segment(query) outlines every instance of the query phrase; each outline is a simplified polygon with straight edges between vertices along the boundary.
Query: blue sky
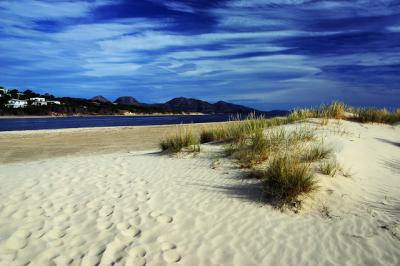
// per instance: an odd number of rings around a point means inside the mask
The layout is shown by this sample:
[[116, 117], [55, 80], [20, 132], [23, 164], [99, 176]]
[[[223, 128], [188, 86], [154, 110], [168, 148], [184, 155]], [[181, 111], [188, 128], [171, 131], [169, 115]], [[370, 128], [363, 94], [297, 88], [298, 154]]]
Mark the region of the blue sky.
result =
[[178, 96], [192, 97], [210, 101], [224, 100], [255, 107], [264, 110], [312, 105], [338, 99], [354, 105], [399, 106], [400, 94], [400, 0], [333, 0], [329, 1], [307, 0], [184, 0], [22, 0], [0, 0], [0, 86], [48, 92], [61, 96], [90, 97], [100, 94], [111, 99], [124, 95], [131, 95], [144, 102], [162, 102]]

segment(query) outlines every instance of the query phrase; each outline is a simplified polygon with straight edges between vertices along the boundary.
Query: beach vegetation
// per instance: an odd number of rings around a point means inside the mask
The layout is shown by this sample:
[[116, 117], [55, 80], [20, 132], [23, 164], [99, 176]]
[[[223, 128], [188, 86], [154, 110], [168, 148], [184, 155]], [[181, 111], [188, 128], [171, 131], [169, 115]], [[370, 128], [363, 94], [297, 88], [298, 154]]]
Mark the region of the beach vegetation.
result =
[[322, 174], [327, 175], [333, 177], [342, 170], [338, 162], [334, 159], [328, 159], [330, 160], [325, 160], [320, 162], [319, 165], [319, 169]]
[[175, 134], [176, 135], [168, 136], [160, 142], [160, 146], [161, 150], [167, 152], [176, 153], [182, 151], [183, 149], [187, 149], [189, 151], [200, 151], [200, 142], [199, 137], [186, 127], [179, 127], [179, 128]]
[[290, 207], [296, 205], [300, 202], [299, 197], [314, 191], [317, 187], [317, 183], [315, 179], [314, 174], [311, 169], [310, 164], [304, 163], [294, 156], [288, 153], [283, 153], [273, 158], [266, 169], [262, 170], [256, 170], [257, 178], [261, 179], [264, 195], [277, 207], [282, 207], [286, 206]]
[[307, 149], [304, 149], [304, 150], [301, 157], [302, 161], [307, 162], [313, 162], [321, 160], [326, 159], [331, 155], [333, 149], [325, 147], [322, 143], [317, 143], [319, 144], [314, 145]]
[[355, 110], [355, 117], [357, 121], [364, 123], [378, 123], [393, 124], [400, 121], [400, 109], [396, 109], [398, 110], [392, 112], [384, 108], [383, 109], [373, 108], [359, 108]]

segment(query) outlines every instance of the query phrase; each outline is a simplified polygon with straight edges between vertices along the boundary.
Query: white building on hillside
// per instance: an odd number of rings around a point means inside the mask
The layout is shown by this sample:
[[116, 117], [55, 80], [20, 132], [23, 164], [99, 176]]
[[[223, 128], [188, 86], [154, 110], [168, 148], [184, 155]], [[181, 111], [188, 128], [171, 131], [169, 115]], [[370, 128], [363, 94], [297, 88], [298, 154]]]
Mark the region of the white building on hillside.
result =
[[4, 88], [0, 88], [0, 94], [8, 94], [8, 90]]
[[46, 106], [47, 104], [46, 99], [44, 98], [38, 97], [34, 97], [36, 98], [30, 98], [30, 101], [32, 101], [31, 105], [32, 104], [34, 106]]
[[28, 102], [26, 100], [12, 99], [10, 100], [9, 100], [7, 104], [4, 106], [11, 108], [25, 108], [28, 104]]
[[47, 100], [45, 98], [37, 97], [33, 97], [35, 98], [30, 98], [31, 101], [36, 102], [44, 102]]
[[47, 105], [48, 104], [60, 105], [62, 103], [59, 101], [47, 101]]

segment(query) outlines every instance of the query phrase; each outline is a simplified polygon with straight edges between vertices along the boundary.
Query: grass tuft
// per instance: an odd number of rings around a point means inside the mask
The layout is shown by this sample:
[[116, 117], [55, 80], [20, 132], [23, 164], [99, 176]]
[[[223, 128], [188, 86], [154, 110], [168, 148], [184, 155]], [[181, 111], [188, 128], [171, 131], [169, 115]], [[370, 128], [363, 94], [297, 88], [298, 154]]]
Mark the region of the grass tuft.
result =
[[170, 136], [161, 141], [160, 146], [161, 150], [163, 151], [175, 153], [182, 151], [185, 148], [189, 148], [191, 152], [192, 151], [199, 151], [200, 149], [200, 143], [199, 139], [196, 135], [192, 133], [192, 131], [186, 128], [180, 128], [174, 136]]
[[310, 149], [304, 151], [304, 152], [301, 157], [302, 161], [307, 162], [313, 162], [318, 161], [323, 159], [327, 159], [331, 154], [333, 149], [329, 148], [324, 147], [320, 142], [320, 144], [312, 146]]
[[355, 110], [356, 119], [361, 122], [364, 123], [378, 123], [393, 124], [400, 121], [400, 109], [398, 109], [394, 112], [391, 112], [386, 109], [368, 108], [360, 108]]
[[283, 154], [282, 155], [275, 157], [270, 163], [267, 169], [260, 173], [260, 171], [257, 172], [257, 177], [262, 179], [263, 186], [263, 190], [266, 196], [271, 199], [274, 205], [278, 207], [288, 206], [292, 206], [298, 203], [301, 195], [314, 191], [316, 188], [316, 181], [313, 173], [310, 168], [310, 165], [302, 163], [294, 156]]
[[333, 159], [329, 160], [327, 160], [320, 162], [319, 166], [319, 170], [320, 170], [322, 174], [331, 176], [332, 177], [333, 177], [342, 170], [341, 169], [341, 168], [337, 161]]

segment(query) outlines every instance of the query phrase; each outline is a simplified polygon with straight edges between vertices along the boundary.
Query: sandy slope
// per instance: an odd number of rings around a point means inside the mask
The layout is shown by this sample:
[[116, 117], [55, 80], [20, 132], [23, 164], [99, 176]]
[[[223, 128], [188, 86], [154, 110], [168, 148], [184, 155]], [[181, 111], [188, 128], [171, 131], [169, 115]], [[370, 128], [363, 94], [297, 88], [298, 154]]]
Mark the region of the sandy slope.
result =
[[117, 153], [61, 157], [0, 165], [0, 265], [98, 265], [145, 265], [174, 265], [211, 265], [400, 265], [400, 128], [381, 125], [362, 125], [343, 121], [342, 126], [333, 125], [318, 129], [319, 134], [326, 136], [326, 143], [334, 146], [338, 160], [354, 174], [351, 178], [340, 176], [333, 178], [320, 175], [320, 191], [306, 201], [304, 210], [298, 214], [277, 211], [259, 201], [259, 191], [254, 181], [239, 179], [242, 171], [225, 158], [217, 161], [221, 147], [204, 144], [199, 155], [186, 155], [176, 158], [149, 152], [122, 151]]

